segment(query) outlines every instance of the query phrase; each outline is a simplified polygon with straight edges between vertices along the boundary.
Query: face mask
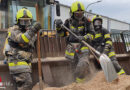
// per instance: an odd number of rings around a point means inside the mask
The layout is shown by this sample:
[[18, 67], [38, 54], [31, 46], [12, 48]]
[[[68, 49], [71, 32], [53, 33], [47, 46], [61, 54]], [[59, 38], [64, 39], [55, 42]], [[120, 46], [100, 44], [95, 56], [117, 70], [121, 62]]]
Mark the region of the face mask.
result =
[[99, 20], [95, 20], [94, 23], [94, 25], [102, 25], [102, 22]]
[[74, 12], [74, 18], [78, 20], [81, 20], [82, 19], [84, 15], [84, 11], [76, 11], [78, 12]]
[[93, 24], [94, 26], [95, 31], [98, 31], [102, 29], [102, 22], [99, 20], [95, 20]]
[[94, 25], [94, 30], [97, 31], [101, 30], [102, 29], [102, 25]]
[[18, 22], [19, 27], [20, 27], [22, 32], [24, 32], [28, 29], [26, 28], [31, 25], [32, 19], [28, 18], [20, 18]]
[[31, 25], [31, 19], [20, 19], [19, 22], [20, 25], [28, 26]]

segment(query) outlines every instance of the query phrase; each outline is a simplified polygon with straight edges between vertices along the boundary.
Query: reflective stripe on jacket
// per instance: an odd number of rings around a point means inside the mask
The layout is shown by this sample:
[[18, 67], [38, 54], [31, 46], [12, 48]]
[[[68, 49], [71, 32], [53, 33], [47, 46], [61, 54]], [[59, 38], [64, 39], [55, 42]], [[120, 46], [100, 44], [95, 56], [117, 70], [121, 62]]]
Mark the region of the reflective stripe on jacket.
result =
[[94, 39], [94, 43], [92, 43], [96, 46], [100, 45], [104, 45], [104, 47], [107, 43], [108, 44], [112, 46], [112, 42], [109, 31], [103, 28], [102, 30], [96, 32]]
[[79, 48], [79, 52], [76, 52], [73, 46], [72, 46], [68, 44], [67, 47], [66, 51], [65, 52], [65, 57], [70, 59], [74, 59], [75, 53], [80, 53], [78, 54], [83, 53], [88, 53], [89, 51], [88, 47], [84, 46]]
[[31, 72], [31, 63], [28, 63], [24, 61], [20, 61], [16, 62], [9, 62], [8, 64], [10, 72], [13, 73], [27, 72]]

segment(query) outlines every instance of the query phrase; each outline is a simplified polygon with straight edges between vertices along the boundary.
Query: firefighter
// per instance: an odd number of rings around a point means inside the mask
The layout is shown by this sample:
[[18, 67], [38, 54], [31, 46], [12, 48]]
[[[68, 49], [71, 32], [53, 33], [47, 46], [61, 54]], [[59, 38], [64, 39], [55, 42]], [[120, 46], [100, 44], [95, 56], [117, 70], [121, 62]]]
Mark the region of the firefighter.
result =
[[102, 53], [106, 54], [111, 60], [114, 66], [116, 71], [119, 75], [124, 74], [125, 74], [125, 71], [122, 69], [117, 60], [116, 55], [114, 51], [113, 45], [112, 44], [112, 40], [110, 36], [110, 34], [108, 30], [102, 27], [102, 25], [103, 21], [101, 16], [97, 15], [92, 19], [93, 26], [95, 31], [95, 36], [93, 42], [95, 49], [96, 49]]
[[88, 72], [89, 74], [89, 51], [88, 47], [83, 45], [84, 44], [80, 43], [80, 40], [81, 40], [85, 40], [86, 42], [91, 43], [91, 40], [92, 42], [94, 36], [94, 32], [92, 31], [91, 30], [91, 22], [84, 16], [84, 12], [85, 10], [84, 6], [81, 2], [78, 1], [74, 2], [70, 8], [70, 13], [71, 17], [65, 20], [65, 21], [64, 25], [68, 28], [78, 36], [79, 40], [76, 38], [70, 33], [69, 33], [61, 26], [63, 23], [61, 19], [59, 19], [55, 21], [56, 25], [56, 29], [59, 36], [66, 37], [67, 45], [65, 53], [65, 57], [72, 61], [73, 65], [75, 69], [74, 70], [74, 74], [76, 82], [81, 82], [85, 80], [85, 76]]
[[33, 90], [30, 88], [32, 88], [31, 67], [32, 54], [35, 46], [34, 45], [35, 42], [37, 38], [36, 39], [36, 34], [41, 28], [41, 26], [39, 22], [36, 22], [32, 23], [33, 17], [31, 12], [26, 8], [22, 8], [17, 12], [16, 19], [17, 23], [12, 27], [11, 26], [8, 30], [8, 36], [5, 43], [4, 50], [4, 54], [7, 60], [10, 72], [10, 73], [12, 76], [14, 81], [15, 81], [17, 88], [16, 90]]

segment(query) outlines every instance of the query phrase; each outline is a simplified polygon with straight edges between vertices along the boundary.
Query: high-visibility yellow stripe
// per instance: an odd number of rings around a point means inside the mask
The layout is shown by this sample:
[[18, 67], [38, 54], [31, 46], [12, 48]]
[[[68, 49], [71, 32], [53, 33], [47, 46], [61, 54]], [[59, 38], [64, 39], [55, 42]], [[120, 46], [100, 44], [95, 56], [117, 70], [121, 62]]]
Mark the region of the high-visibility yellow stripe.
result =
[[109, 49], [105, 49], [105, 51], [109, 51]]
[[70, 26], [70, 28], [74, 29], [75, 27], [74, 26]]
[[90, 35], [93, 41], [94, 38], [94, 35], [88, 33], [87, 35]]
[[106, 34], [105, 33], [104, 38], [110, 38], [110, 34]]
[[64, 32], [60, 32], [62, 33], [59, 33], [59, 36], [64, 36]]
[[95, 38], [101, 37], [103, 35], [100, 33], [98, 34], [97, 35], [96, 33]]
[[27, 44], [29, 41], [29, 39], [23, 34], [22, 33], [22, 38]]
[[56, 30], [61, 30], [61, 28], [56, 28]]
[[28, 65], [27, 62], [17, 62], [16, 64], [12, 62], [12, 63], [7, 64], [11, 67], [12, 66], [17, 66], [24, 65]]
[[112, 41], [106, 41], [106, 44], [108, 44], [112, 45]]
[[81, 26], [77, 28], [81, 29], [79, 28], [84, 28], [84, 26]]
[[77, 83], [81, 83], [85, 81], [85, 78], [81, 79], [77, 77], [76, 80]]
[[11, 32], [8, 32], [8, 37], [10, 37], [11, 36]]
[[89, 49], [88, 48], [88, 47], [82, 47], [81, 50]]
[[65, 54], [70, 56], [74, 56], [74, 53], [71, 53], [66, 50], [65, 53]]
[[118, 75], [125, 74], [125, 72], [122, 68], [118, 73]]
[[111, 57], [116, 55], [115, 52], [112, 52], [108, 53], [108, 56]]
[[86, 37], [91, 37], [92, 41], [94, 39], [94, 35], [90, 34], [88, 34], [83, 37], [87, 40], [88, 38]]
[[[80, 26], [80, 27], [77, 28], [79, 29], [84, 28], [84, 26]], [[74, 29], [75, 27], [74, 26], [70, 26], [70, 28]]]

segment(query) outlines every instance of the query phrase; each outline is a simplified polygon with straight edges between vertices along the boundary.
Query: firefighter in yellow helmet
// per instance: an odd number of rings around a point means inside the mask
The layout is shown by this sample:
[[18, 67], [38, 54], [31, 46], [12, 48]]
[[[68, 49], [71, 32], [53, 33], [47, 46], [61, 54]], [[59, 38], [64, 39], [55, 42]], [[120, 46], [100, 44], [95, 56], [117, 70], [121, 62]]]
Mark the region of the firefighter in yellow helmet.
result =
[[[80, 41], [71, 34], [66, 31], [62, 26], [61, 28], [62, 23], [63, 23], [61, 19], [59, 19], [55, 21], [56, 23], [56, 27], [58, 35], [64, 37], [66, 36], [67, 37], [66, 42], [67, 40], [67, 47], [65, 53], [65, 57], [71, 60], [74, 67], [74, 74], [76, 82], [78, 82], [83, 81], [86, 75], [89, 71], [89, 51], [88, 47], [83, 45]], [[73, 3], [70, 9], [70, 13], [71, 17], [65, 21], [64, 25], [77, 35], [80, 39], [81, 40], [83, 39], [84, 40], [90, 44], [93, 39], [94, 33], [91, 29], [90, 27], [91, 23], [84, 15], [85, 10], [84, 6], [81, 2], [77, 1]]]
[[31, 71], [31, 67], [32, 53], [35, 46], [34, 47], [34, 43], [36, 40], [36, 34], [41, 28], [41, 27], [40, 23], [36, 22], [32, 23], [33, 17], [31, 12], [26, 8], [22, 8], [17, 12], [16, 19], [17, 23], [12, 28], [11, 26], [8, 30], [8, 37], [7, 37], [4, 49], [4, 54], [6, 57], [8, 61], [8, 65], [9, 67], [10, 73], [12, 76], [14, 81], [16, 82], [17, 90], [32, 90], [32, 84]]
[[116, 55], [114, 51], [113, 45], [112, 44], [112, 40], [110, 36], [110, 34], [108, 30], [102, 27], [102, 25], [103, 21], [101, 16], [97, 15], [93, 17], [92, 21], [94, 28], [95, 32], [95, 36], [93, 42], [95, 48], [102, 53], [105, 53], [107, 56], [108, 54], [108, 56], [111, 60], [114, 66], [117, 73], [121, 75], [121, 74], [125, 74], [125, 71], [122, 69], [117, 60]]

